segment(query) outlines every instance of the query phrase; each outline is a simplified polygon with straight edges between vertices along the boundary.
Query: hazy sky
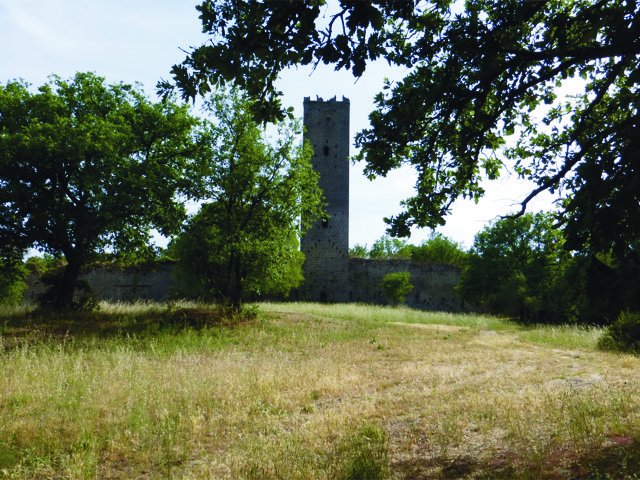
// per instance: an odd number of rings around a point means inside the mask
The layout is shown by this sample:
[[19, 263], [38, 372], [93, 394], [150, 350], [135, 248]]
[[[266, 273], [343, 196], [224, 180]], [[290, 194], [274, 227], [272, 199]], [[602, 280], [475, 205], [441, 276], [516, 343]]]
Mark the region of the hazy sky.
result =
[[[190, 46], [200, 46], [205, 40], [195, 7], [199, 0], [0, 0], [0, 84], [16, 78], [22, 78], [36, 86], [43, 84], [52, 72], [66, 79], [79, 71], [92, 71], [106, 78], [109, 83], [141, 81], [147, 94], [155, 100], [155, 85], [160, 78], [168, 79], [171, 66], [182, 61]], [[383, 78], [400, 79], [404, 73], [398, 69], [390, 70], [384, 62], [372, 66], [358, 82], [348, 73], [321, 66], [310, 76], [310, 68], [286, 71], [277, 87], [285, 93], [283, 104], [294, 107], [297, 116], [302, 117], [302, 103], [305, 96], [320, 96], [326, 100], [335, 96], [349, 98], [351, 107], [351, 137], [368, 126], [368, 115], [373, 107], [373, 96], [381, 90]], [[394, 172], [385, 178], [369, 181], [361, 173], [362, 165], [352, 165], [350, 179], [350, 244], [372, 244], [386, 230], [382, 218], [399, 213], [401, 200], [411, 196], [415, 178], [410, 168]], [[468, 247], [472, 246], [474, 236], [489, 221], [516, 209], [518, 201], [525, 197], [531, 187], [513, 177], [504, 176], [501, 180], [486, 184], [487, 196], [477, 204], [470, 201], [458, 201], [441, 232]], [[533, 210], [550, 209], [550, 197], [533, 202]], [[411, 241], [416, 243], [430, 235], [428, 229], [413, 232]], [[351, 154], [355, 153], [352, 143]]]

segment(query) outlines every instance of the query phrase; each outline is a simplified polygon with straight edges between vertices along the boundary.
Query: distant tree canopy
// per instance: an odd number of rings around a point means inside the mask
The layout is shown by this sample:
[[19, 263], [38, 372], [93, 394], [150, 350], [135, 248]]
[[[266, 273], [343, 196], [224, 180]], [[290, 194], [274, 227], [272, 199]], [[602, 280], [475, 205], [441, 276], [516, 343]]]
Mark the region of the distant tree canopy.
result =
[[[640, 140], [639, 129], [640, 39], [639, 6], [635, 0], [476, 0], [463, 3], [446, 0], [432, 2], [372, 0], [364, 1], [248, 2], [241, 0], [203, 1], [198, 8], [204, 31], [212, 35], [211, 42], [191, 51], [183, 63], [172, 68], [174, 85], [164, 81], [158, 86], [166, 93], [175, 87], [190, 99], [228, 81], [245, 89], [256, 101], [253, 111], [259, 121], [285, 118], [275, 83], [280, 73], [291, 66], [324, 63], [351, 70], [356, 78], [362, 75], [368, 63], [380, 58], [407, 69], [405, 80], [388, 86], [376, 98], [376, 110], [370, 114], [371, 128], [357, 134], [357, 145], [363, 148], [357, 158], [366, 161], [365, 175], [382, 176], [404, 164], [414, 165], [418, 173], [415, 196], [404, 201], [405, 211], [387, 220], [390, 234], [408, 237], [411, 226], [435, 227], [444, 223], [453, 201], [463, 196], [477, 200], [484, 194], [481, 178], [497, 179], [504, 161], [495, 154], [501, 151], [521, 177], [534, 181], [537, 186], [522, 202], [522, 212], [533, 197], [544, 191], [567, 193], [557, 218], [564, 227], [567, 249], [611, 253], [622, 260], [640, 235]], [[558, 88], [577, 78], [584, 86], [580, 92], [567, 99]], [[517, 139], [507, 145], [504, 137], [515, 134]]]
[[32, 247], [55, 256], [63, 255], [67, 264], [59, 282], [55, 308], [64, 309], [71, 305], [81, 266], [99, 252], [109, 248], [124, 255], [149, 251], [150, 230], [155, 227], [164, 235], [177, 234], [185, 217], [184, 196], [197, 194], [197, 176], [205, 159], [195, 131], [199, 121], [189, 115], [188, 108], [171, 102], [151, 103], [138, 88], [123, 84], [106, 85], [104, 79], [91, 73], [78, 73], [68, 81], [54, 76], [34, 93], [25, 82], [13, 81], [0, 86], [0, 243], [4, 259], [22, 257], [23, 252]]
[[241, 311], [246, 293], [272, 294], [286, 294], [303, 280], [301, 267], [305, 256], [299, 251], [299, 239], [314, 220], [322, 216], [322, 196], [317, 184], [318, 178], [310, 163], [311, 148], [300, 144], [301, 126], [295, 121], [278, 123], [278, 137], [272, 142], [267, 138], [266, 131], [254, 122], [250, 110], [252, 104], [245, 96], [233, 91], [229, 95], [219, 94], [212, 96], [205, 104], [213, 119], [205, 125], [212, 161], [203, 174], [206, 202], [197, 215], [191, 218], [184, 233], [179, 236], [172, 248], [178, 259], [174, 273], [186, 286], [186, 293], [215, 299], [227, 303], [236, 311]]
[[449, 264], [459, 267], [463, 267], [465, 263], [467, 255], [462, 245], [439, 233], [433, 232], [428, 239], [423, 240], [421, 244], [410, 249], [411, 259], [415, 262]]
[[405, 240], [394, 238], [384, 235], [375, 241], [371, 249], [368, 254], [368, 258], [375, 259], [397, 259], [410, 258], [410, 249], [413, 247]]
[[[520, 217], [501, 219], [489, 225], [476, 235], [473, 247], [469, 251], [458, 289], [460, 299], [482, 307], [492, 313], [514, 317], [524, 323], [572, 323], [605, 324], [615, 320], [619, 312], [632, 305], [623, 302], [622, 289], [619, 285], [606, 286], [594, 271], [600, 267], [600, 276], [610, 269], [601, 262], [610, 262], [603, 256], [601, 260], [585, 255], [573, 256], [563, 249], [564, 238], [559, 230], [553, 228], [553, 215], [548, 213], [526, 214]], [[602, 304], [600, 295], [594, 295], [593, 289], [597, 284], [609, 297], [613, 287], [621, 291], [612, 297], [617, 301]]]
[[350, 251], [351, 257], [383, 260], [394, 259], [410, 259], [414, 262], [448, 264], [461, 267], [465, 264], [466, 253], [461, 245], [440, 233], [432, 232], [429, 238], [422, 241], [420, 245], [414, 245], [405, 240], [390, 237], [385, 235], [376, 240], [369, 251], [366, 246], [356, 244]]

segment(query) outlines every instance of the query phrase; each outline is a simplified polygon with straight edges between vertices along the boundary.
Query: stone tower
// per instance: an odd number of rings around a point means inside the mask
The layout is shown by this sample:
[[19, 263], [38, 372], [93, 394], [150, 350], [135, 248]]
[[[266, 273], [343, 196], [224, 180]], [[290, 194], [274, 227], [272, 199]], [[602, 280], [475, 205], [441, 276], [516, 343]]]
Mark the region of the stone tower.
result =
[[325, 102], [321, 97], [316, 100], [304, 97], [304, 139], [308, 140], [314, 151], [312, 162], [314, 169], [320, 174], [319, 185], [325, 198], [327, 218], [316, 221], [301, 240], [301, 249], [306, 258], [303, 268], [305, 280], [301, 290], [303, 298], [310, 301], [339, 302], [350, 300], [349, 271], [349, 138], [350, 103], [344, 96], [341, 102], [334, 98]]

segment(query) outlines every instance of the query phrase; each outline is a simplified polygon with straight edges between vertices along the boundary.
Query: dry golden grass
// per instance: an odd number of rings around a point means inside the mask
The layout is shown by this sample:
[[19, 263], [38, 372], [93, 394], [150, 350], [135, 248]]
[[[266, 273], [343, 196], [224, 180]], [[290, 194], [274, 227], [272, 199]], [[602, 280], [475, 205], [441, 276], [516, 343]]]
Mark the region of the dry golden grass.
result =
[[[353, 439], [366, 438], [363, 427], [372, 426], [384, 433], [389, 470], [382, 473], [392, 479], [481, 478], [599, 478], [585, 476], [611, 467], [597, 460], [624, 452], [629, 460], [628, 473], [632, 475], [639, 428], [640, 363], [636, 357], [597, 352], [594, 347], [598, 332], [576, 329], [566, 332], [567, 342], [553, 329], [522, 329], [488, 317], [456, 316], [371, 307], [286, 304], [263, 306], [261, 319], [223, 328], [167, 328], [132, 332], [121, 317], [122, 330], [108, 335], [49, 335], [44, 327], [32, 334], [29, 341], [0, 349], [0, 478], [180, 478], [189, 479], [228, 478], [319, 479], [359, 478], [348, 470], [354, 451], [365, 447]], [[163, 315], [163, 306], [149, 306], [151, 318]], [[0, 343], [8, 346], [13, 329], [6, 327]], [[616, 474], [626, 473], [617, 461]]]

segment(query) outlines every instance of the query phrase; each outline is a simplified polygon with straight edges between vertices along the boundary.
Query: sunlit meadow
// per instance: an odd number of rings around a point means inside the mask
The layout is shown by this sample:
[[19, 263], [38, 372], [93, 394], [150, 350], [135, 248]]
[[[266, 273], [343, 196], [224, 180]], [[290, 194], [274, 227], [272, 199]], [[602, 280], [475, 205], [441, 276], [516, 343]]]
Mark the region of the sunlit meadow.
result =
[[633, 478], [640, 464], [639, 430], [640, 362], [637, 357], [597, 351], [595, 346], [601, 330], [564, 327], [521, 327], [495, 317], [451, 314], [359, 305], [262, 304], [255, 319], [220, 320], [211, 306], [182, 303], [163, 304], [102, 304], [101, 311], [58, 318], [34, 314], [27, 309], [4, 310], [0, 319], [0, 478], [366, 479], [512, 478], [516, 479]]

